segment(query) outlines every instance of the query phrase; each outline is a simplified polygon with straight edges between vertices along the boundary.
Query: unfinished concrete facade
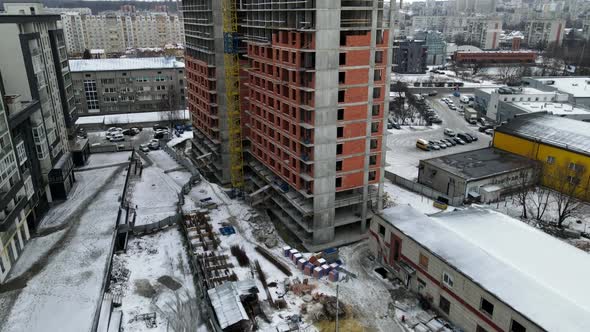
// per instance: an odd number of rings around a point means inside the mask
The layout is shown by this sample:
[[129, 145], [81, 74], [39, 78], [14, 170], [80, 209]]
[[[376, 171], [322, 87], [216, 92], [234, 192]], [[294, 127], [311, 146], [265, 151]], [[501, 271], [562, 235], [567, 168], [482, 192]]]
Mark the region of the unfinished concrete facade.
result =
[[[245, 173], [254, 203], [266, 197], [269, 209], [311, 250], [354, 242], [364, 237], [373, 210], [381, 210], [386, 146], [383, 142], [390, 78], [392, 37], [389, 32], [393, 16], [380, 0], [243, 0], [236, 2], [242, 61], [241, 86]], [[187, 45], [186, 63], [188, 99], [195, 132], [194, 147], [204, 156], [210, 156], [209, 171], [223, 183], [229, 180], [229, 159], [224, 94], [222, 11], [220, 1], [202, 0], [185, 0], [183, 4]]]

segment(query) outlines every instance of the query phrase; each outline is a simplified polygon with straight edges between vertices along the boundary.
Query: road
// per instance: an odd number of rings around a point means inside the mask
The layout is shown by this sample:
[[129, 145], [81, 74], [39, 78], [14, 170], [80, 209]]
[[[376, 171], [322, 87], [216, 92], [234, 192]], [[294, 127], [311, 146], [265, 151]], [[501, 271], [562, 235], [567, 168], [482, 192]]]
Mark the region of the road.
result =
[[[388, 151], [387, 156], [387, 162], [389, 165], [386, 169], [406, 178], [414, 181], [418, 175], [418, 170], [419, 160], [431, 158], [488, 147], [492, 137], [478, 132], [478, 127], [467, 123], [464, 119], [462, 115], [455, 111], [450, 110], [445, 103], [441, 102], [440, 99], [449, 95], [439, 95], [435, 97], [429, 97], [425, 100], [438, 114], [443, 121], [441, 125], [434, 125], [431, 127], [402, 127], [402, 130], [389, 129], [389, 134], [387, 140]], [[445, 138], [443, 132], [446, 127], [452, 129], [456, 132], [469, 132], [477, 135], [478, 141], [461, 146], [459, 145], [438, 151], [423, 151], [416, 148], [415, 144], [418, 139], [435, 140]], [[460, 106], [459, 98], [453, 97], [452, 98], [456, 106]]]

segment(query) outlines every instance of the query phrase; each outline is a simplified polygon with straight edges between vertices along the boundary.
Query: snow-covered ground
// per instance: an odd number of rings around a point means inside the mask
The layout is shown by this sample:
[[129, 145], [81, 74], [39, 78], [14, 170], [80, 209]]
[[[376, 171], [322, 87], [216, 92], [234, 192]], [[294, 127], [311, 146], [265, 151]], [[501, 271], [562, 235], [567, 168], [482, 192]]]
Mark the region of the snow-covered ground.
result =
[[395, 206], [400, 205], [409, 205], [426, 214], [436, 213], [441, 211], [441, 210], [433, 206], [434, 201], [427, 197], [418, 194], [398, 186], [386, 180], [384, 184], [384, 191], [389, 195], [389, 199]]
[[195, 294], [194, 283], [185, 247], [182, 242], [182, 235], [177, 227], [171, 227], [157, 233], [130, 239], [127, 252], [116, 256], [114, 266], [123, 267], [129, 271], [128, 280], [122, 283], [113, 284], [110, 289], [115, 293], [122, 295], [122, 305], [119, 310], [123, 312], [122, 328], [127, 332], [135, 332], [146, 331], [146, 324], [142, 321], [132, 321], [135, 316], [142, 314], [157, 312], [157, 327], [149, 330], [155, 332], [168, 332], [167, 320], [158, 310], [169, 312], [167, 304], [174, 305], [174, 294], [175, 290], [184, 300], [188, 295], [194, 298]]
[[[15, 270], [19, 275], [14, 277], [0, 289], [0, 323], [0, 332], [23, 331], [70, 331], [75, 332], [91, 330], [93, 319], [102, 297], [101, 290], [111, 249], [120, 196], [124, 185], [125, 172], [117, 167], [114, 176], [101, 186], [88, 183], [83, 191], [84, 195], [77, 196], [52, 209], [52, 224], [64, 224], [63, 230], [33, 241], [31, 245], [25, 247], [22, 259], [18, 261]], [[65, 213], [54, 213], [55, 208], [59, 209]], [[85, 171], [89, 176], [99, 176]], [[100, 171], [105, 172], [111, 170], [107, 168]], [[87, 201], [82, 197], [92, 197]]]

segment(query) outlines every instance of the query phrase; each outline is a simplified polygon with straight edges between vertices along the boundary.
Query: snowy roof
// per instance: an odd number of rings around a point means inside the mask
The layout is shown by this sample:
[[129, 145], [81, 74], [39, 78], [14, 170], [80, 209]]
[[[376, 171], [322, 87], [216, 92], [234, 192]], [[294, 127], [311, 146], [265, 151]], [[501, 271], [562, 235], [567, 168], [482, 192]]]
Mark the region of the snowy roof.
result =
[[448, 172], [462, 177], [468, 180], [488, 178], [503, 173], [516, 171], [522, 169], [533, 167], [535, 163], [527, 158], [493, 148], [485, 148], [476, 150], [463, 152], [422, 160], [421, 162], [438, 168]]
[[543, 113], [531, 113], [518, 116], [508, 121], [507, 123], [496, 128], [495, 131], [509, 134], [555, 146], [587, 155], [590, 155], [590, 123]]
[[190, 119], [190, 115], [188, 110], [178, 110], [176, 114], [171, 114], [168, 112], [150, 112], [128, 113], [104, 115], [84, 116], [79, 117], [76, 121], [76, 125], [103, 124], [107, 125], [110, 124], [120, 124], [143, 123], [153, 122], [168, 121], [172, 118], [176, 118], [184, 120]]
[[70, 72], [104, 71], [119, 71], [132, 70], [153, 69], [184, 68], [184, 63], [176, 60], [174, 57], [151, 57], [149, 58], [127, 58], [105, 59], [93, 59], [73, 60], [69, 60]]
[[208, 294], [220, 325], [222, 329], [235, 324], [243, 320], [248, 320], [249, 318], [240, 300], [240, 295], [244, 293], [244, 289], [246, 289], [253, 284], [254, 287], [256, 287], [253, 281], [244, 280], [245, 284], [238, 282], [225, 282], [224, 284], [208, 290]]
[[590, 110], [585, 108], [566, 103], [537, 102], [512, 102], [511, 104], [527, 112], [536, 112], [545, 111], [555, 115], [586, 115], [590, 116]]
[[499, 299], [542, 328], [548, 331], [590, 331], [590, 284], [587, 279], [590, 274], [590, 256], [584, 252], [522, 222], [500, 213], [486, 209], [474, 207], [459, 211], [438, 214], [429, 217], [408, 206], [399, 206], [384, 210], [382, 217], [388, 222]]
[[555, 88], [563, 92], [568, 93], [576, 97], [590, 97], [590, 77], [549, 77], [547, 78], [535, 78], [536, 80], [545, 84], [553, 80], [553, 82], [550, 86]]
[[[512, 90], [514, 92], [511, 94], [502, 94], [507, 96], [518, 95], [555, 95], [558, 93], [554, 91], [545, 91], [534, 88], [528, 87], [504, 87], [502, 88], [507, 88]], [[497, 92], [498, 88], [481, 88], [479, 90], [488, 94], [492, 93]]]

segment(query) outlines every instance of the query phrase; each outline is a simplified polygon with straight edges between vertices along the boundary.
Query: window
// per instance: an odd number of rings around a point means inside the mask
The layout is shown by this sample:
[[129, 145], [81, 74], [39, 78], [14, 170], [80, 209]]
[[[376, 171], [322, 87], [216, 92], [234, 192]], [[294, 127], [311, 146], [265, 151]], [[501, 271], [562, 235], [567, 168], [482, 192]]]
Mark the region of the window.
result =
[[569, 183], [573, 185], [577, 185], [580, 184], [580, 179], [578, 177], [572, 176], [568, 176], [567, 179]]
[[338, 188], [342, 186], [342, 177], [338, 177], [337, 179], [336, 177], [335, 186]]
[[420, 291], [425, 288], [426, 288], [426, 284], [425, 281], [419, 278], [417, 278], [417, 287], [418, 291]]
[[371, 155], [369, 158], [369, 165], [376, 165], [377, 163], [377, 155]]
[[342, 127], [337, 127], [337, 138], [342, 138], [344, 135], [344, 128]]
[[337, 149], [336, 153], [339, 155], [343, 153], [343, 144], [337, 144]]
[[380, 111], [380, 106], [378, 105], [373, 105], [372, 108], [372, 116], [378, 116]]
[[419, 259], [419, 265], [427, 270], [429, 261], [428, 257], [421, 253], [420, 252]]
[[568, 168], [573, 171], [578, 172], [583, 172], [584, 170], [584, 166], [582, 165], [571, 162], [570, 161]]
[[449, 315], [450, 313], [450, 302], [445, 298], [441, 295], [439, 301], [439, 307], [445, 314]]
[[510, 332], [526, 332], [526, 328], [521, 324], [513, 319], [512, 319], [511, 323]]
[[343, 90], [339, 90], [338, 93], [338, 102], [341, 103], [345, 101], [345, 91]]
[[368, 180], [370, 181], [374, 181], [376, 178], [376, 171], [370, 171], [368, 175]]
[[115, 80], [114, 78], [110, 78], [108, 79], [102, 79], [100, 80], [101, 84], [115, 84]]
[[339, 84], [344, 84], [345, 82], [346, 73], [344, 72], [339, 72], [339, 74], [338, 78]]
[[480, 310], [482, 311], [490, 316], [490, 317], [493, 316], [494, 306], [493, 304], [484, 298], [481, 299]]
[[555, 162], [555, 157], [551, 156], [548, 156], [547, 159], [547, 164], [554, 164]]
[[375, 63], [380, 64], [383, 62], [383, 51], [376, 51], [375, 54]]
[[374, 81], [380, 81], [382, 78], [382, 70], [374, 70]]
[[375, 99], [380, 98], [381, 94], [381, 88], [374, 88], [373, 91], [373, 98]]
[[386, 231], [384, 226], [383, 225], [379, 225], [379, 233], [383, 238], [385, 235], [385, 231]]
[[445, 272], [443, 272], [443, 284], [449, 288], [453, 288], [454, 282], [454, 280], [452, 276]]
[[379, 130], [379, 124], [378, 122], [374, 122], [372, 123], [371, 124], [371, 133], [377, 133]]
[[337, 120], [344, 120], [344, 109], [338, 109], [337, 114]]
[[378, 147], [378, 143], [377, 139], [371, 139], [370, 144], [370, 149], [376, 149]]
[[488, 331], [479, 325], [477, 325], [476, 330], [476, 332], [488, 332]]
[[345, 65], [346, 63], [346, 53], [340, 53], [339, 56], [339, 65]]
[[342, 171], [342, 169], [343, 161], [337, 161], [336, 164], [336, 171]]

